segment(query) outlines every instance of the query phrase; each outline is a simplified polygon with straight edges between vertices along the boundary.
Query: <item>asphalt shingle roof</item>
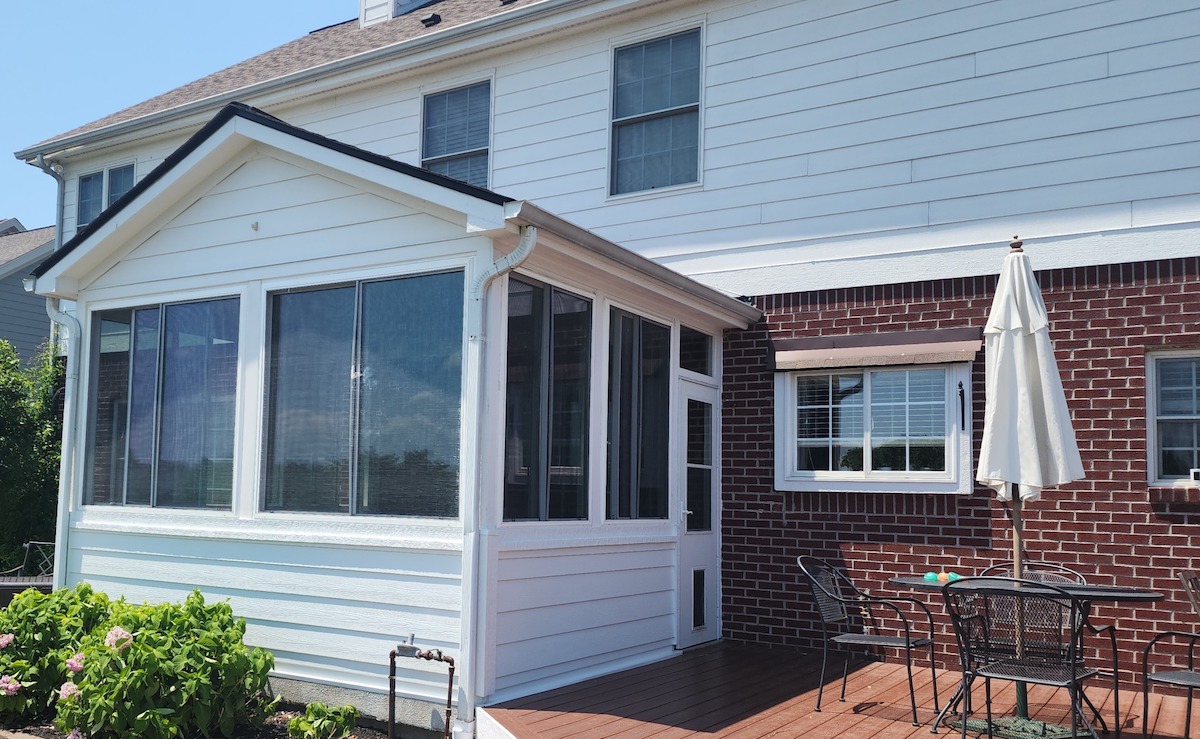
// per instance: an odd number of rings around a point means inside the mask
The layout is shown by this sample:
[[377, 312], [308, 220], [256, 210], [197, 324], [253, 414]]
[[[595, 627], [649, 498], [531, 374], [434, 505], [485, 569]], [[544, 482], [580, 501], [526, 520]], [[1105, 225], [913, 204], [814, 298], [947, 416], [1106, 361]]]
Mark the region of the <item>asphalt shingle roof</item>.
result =
[[51, 226], [17, 233], [0, 237], [0, 268], [17, 260], [53, 240], [55, 235], [55, 228]]
[[[461, 25], [536, 4], [540, 0], [516, 0], [503, 5], [500, 0], [437, 0], [401, 16], [360, 28], [357, 18], [314, 31], [303, 37], [160, 95], [53, 137], [29, 148], [37, 150], [50, 149], [55, 142], [100, 130], [104, 128], [239, 90], [251, 86], [417, 38], [442, 33]], [[442, 20], [429, 28], [420, 20], [435, 11]]]

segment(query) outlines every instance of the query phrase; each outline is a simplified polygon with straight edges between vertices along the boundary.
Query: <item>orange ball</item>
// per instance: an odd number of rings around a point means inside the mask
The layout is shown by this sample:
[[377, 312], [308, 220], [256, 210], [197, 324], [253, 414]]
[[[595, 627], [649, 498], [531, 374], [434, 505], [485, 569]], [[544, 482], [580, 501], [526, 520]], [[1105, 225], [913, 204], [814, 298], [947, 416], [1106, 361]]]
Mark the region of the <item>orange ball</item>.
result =
[[937, 576], [938, 581], [945, 582], [949, 580], [949, 575], [945, 572], [939, 572]]

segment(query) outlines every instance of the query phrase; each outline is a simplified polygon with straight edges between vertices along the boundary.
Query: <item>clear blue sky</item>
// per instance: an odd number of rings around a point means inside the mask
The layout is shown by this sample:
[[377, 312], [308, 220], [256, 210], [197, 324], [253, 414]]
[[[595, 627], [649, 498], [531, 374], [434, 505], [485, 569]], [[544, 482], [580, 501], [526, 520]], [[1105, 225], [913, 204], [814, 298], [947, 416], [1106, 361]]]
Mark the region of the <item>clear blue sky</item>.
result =
[[4, 103], [0, 116], [0, 218], [17, 217], [28, 228], [54, 225], [56, 190], [53, 178], [11, 156], [13, 152], [102, 117], [300, 37], [313, 30], [357, 17], [358, 0], [209, 0], [187, 3], [170, 0], [0, 0], [0, 82]]

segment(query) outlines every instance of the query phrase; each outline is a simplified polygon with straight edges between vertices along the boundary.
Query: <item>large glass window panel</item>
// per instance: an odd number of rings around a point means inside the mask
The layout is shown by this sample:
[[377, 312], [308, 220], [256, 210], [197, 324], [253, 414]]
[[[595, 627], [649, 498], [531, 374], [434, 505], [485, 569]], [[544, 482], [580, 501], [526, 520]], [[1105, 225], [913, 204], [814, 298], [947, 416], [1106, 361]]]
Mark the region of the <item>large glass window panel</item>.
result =
[[587, 517], [587, 444], [591, 343], [591, 301], [557, 289], [511, 278], [509, 285], [509, 314], [505, 436], [504, 511], [505, 520], [581, 519]]
[[457, 271], [274, 294], [271, 299], [271, 341], [264, 507], [270, 510], [311, 512], [449, 517], [458, 516], [463, 274]]
[[178, 507], [229, 507], [232, 499], [232, 473], [237, 365], [238, 300], [203, 302], [165, 306], [160, 403], [160, 422], [156, 482], [156, 505]]
[[608, 518], [663, 518], [667, 517], [670, 360], [670, 329], [614, 308], [610, 313], [610, 333], [608, 514]]
[[353, 285], [272, 295], [268, 411], [266, 427], [265, 508], [271, 510], [349, 512], [350, 468], [351, 388], [357, 288]]
[[231, 504], [235, 407], [238, 364], [239, 301], [235, 298], [96, 313], [93, 323], [94, 357], [90, 485], [85, 497], [86, 503], [228, 508]]
[[363, 284], [362, 310], [361, 377], [357, 482], [357, 511], [363, 513], [447, 517], [458, 516], [463, 274], [457, 272]]

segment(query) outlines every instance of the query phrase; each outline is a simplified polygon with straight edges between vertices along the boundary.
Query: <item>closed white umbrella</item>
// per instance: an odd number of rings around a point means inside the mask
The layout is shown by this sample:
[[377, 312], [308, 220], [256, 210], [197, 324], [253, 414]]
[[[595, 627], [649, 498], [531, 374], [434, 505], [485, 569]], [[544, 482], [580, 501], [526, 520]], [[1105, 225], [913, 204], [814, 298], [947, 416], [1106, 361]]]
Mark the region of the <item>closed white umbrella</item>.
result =
[[1013, 519], [1014, 575], [1021, 578], [1022, 529], [1021, 510], [1022, 502], [1039, 498], [1041, 490], [1085, 477], [1049, 333], [1047, 312], [1027, 255], [1021, 249], [1022, 242], [1014, 240], [1003, 266], [984, 333], [986, 378], [984, 428], [976, 480], [996, 490], [999, 500], [1012, 500]]

